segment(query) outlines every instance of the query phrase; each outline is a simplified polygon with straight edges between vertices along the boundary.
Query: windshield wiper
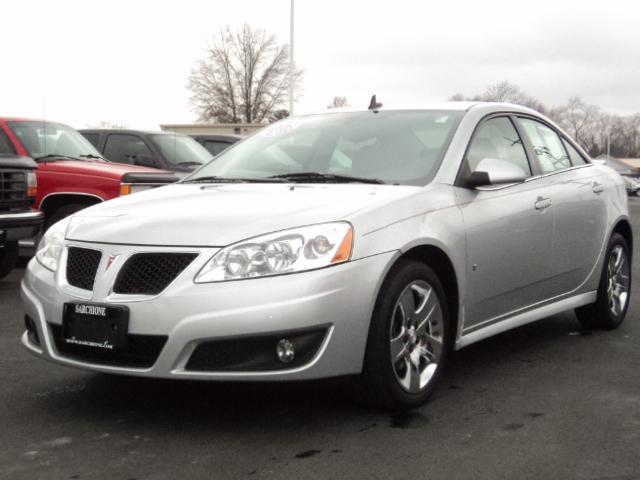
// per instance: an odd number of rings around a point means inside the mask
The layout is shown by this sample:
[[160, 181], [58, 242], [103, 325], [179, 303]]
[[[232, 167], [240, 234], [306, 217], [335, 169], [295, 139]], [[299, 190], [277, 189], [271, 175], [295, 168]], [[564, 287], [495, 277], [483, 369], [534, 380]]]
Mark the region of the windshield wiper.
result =
[[103, 160], [103, 157], [94, 155], [92, 154], [86, 154], [84, 155], [79, 155], [79, 157], [83, 158], [96, 159]]
[[263, 183], [284, 182], [284, 180], [277, 179], [273, 178], [250, 178], [252, 177], [244, 178], [223, 177], [217, 176], [204, 176], [191, 179], [184, 180], [179, 183]]
[[276, 179], [282, 179], [300, 182], [325, 182], [329, 183], [333, 182], [338, 183], [357, 183], [380, 184], [386, 184], [382, 179], [359, 177], [344, 175], [315, 172], [297, 172], [295, 173], [290, 173], [274, 175], [267, 178]]
[[60, 154], [48, 154], [46, 155], [34, 158], [35, 161], [40, 161], [52, 159], [63, 159], [78, 160], [78, 158], [72, 156]]

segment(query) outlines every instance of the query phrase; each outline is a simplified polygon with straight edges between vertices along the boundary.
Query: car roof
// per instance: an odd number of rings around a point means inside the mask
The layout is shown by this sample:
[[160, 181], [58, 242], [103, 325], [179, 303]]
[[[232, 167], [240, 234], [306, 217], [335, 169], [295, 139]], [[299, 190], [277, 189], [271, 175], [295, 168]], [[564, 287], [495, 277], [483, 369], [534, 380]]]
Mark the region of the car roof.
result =
[[7, 122], [17, 121], [22, 122], [38, 122], [67, 125], [62, 122], [57, 121], [48, 119], [46, 120], [34, 118], [17, 117], [7, 116], [0, 116], [0, 121]]
[[239, 135], [227, 134], [190, 134], [190, 136], [196, 139], [213, 140], [231, 140], [238, 141], [242, 139], [243, 137]]
[[[398, 105], [383, 105], [374, 111], [467, 111], [473, 109], [481, 109], [486, 110], [488, 114], [492, 111], [498, 112], [503, 111], [509, 111], [525, 113], [540, 116], [541, 114], [531, 109], [517, 104], [493, 102], [448, 101], [446, 102], [439, 102], [418, 104]], [[309, 112], [309, 115], [333, 113], [353, 113], [370, 111], [369, 109], [360, 107], [341, 107], [328, 109], [321, 111]], [[299, 115], [304, 117], [304, 113]]]

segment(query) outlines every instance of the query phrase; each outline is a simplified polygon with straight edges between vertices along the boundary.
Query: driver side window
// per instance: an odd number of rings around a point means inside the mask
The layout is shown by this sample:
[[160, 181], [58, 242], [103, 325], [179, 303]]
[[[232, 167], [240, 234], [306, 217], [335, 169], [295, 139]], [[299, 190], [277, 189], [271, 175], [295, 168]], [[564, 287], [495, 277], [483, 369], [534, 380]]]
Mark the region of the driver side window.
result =
[[493, 159], [497, 159], [509, 162], [517, 166], [523, 170], [527, 176], [531, 176], [531, 170], [522, 141], [510, 119], [506, 117], [496, 117], [483, 122], [475, 132], [468, 149], [466, 157], [467, 167], [469, 173], [474, 172], [481, 161], [486, 158]]

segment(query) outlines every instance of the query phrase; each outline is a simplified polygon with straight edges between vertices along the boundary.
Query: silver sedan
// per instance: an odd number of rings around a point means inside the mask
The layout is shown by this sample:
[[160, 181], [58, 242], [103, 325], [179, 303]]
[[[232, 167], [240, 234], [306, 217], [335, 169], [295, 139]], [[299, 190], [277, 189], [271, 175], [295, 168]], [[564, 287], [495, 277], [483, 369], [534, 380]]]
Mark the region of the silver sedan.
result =
[[513, 105], [481, 103], [448, 103], [420, 108], [388, 109], [373, 103], [369, 110], [342, 110], [285, 119], [240, 142], [177, 184], [117, 199], [87, 209], [52, 226], [44, 236], [22, 282], [26, 329], [21, 342], [34, 355], [64, 365], [102, 372], [181, 379], [281, 381], [352, 375], [371, 401], [390, 408], [411, 408], [422, 404], [432, 392], [452, 352], [482, 339], [572, 308], [587, 328], [616, 328], [624, 319], [629, 305], [632, 243], [625, 186], [620, 176], [606, 166], [593, 164], [585, 152], [554, 124], [533, 111]]

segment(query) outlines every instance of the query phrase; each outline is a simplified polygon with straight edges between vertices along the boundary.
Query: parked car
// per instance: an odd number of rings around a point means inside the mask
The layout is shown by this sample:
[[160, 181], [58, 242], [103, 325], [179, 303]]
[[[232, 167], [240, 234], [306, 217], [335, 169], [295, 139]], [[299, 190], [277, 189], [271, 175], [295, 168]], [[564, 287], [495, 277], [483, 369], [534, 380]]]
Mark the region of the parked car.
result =
[[10, 153], [33, 158], [37, 163], [37, 171], [38, 190], [34, 205], [44, 213], [46, 227], [69, 215], [89, 206], [120, 196], [166, 184], [178, 180], [177, 176], [170, 172], [140, 166], [116, 164], [105, 161], [100, 154], [86, 139], [75, 130], [63, 124], [38, 120], [0, 118], [0, 135], [4, 140], [6, 150]]
[[211, 160], [212, 156], [205, 148], [189, 136], [167, 132], [115, 129], [79, 130], [107, 159], [114, 162], [159, 168], [185, 174], [192, 171]]
[[640, 171], [636, 168], [634, 168], [617, 159], [609, 157], [610, 158], [597, 159], [602, 162], [607, 166], [611, 168], [621, 175], [625, 183], [626, 188], [628, 195], [638, 195], [638, 191], [640, 191]]
[[37, 234], [43, 222], [43, 216], [41, 212], [31, 209], [37, 190], [37, 183], [35, 171], [36, 165], [32, 159], [13, 155], [9, 153], [11, 149], [6, 137], [0, 130], [0, 279], [5, 277], [15, 266], [19, 256], [19, 248], [18, 241], [26, 238], [30, 238]]
[[216, 156], [230, 146], [242, 139], [242, 137], [237, 135], [226, 135], [218, 134], [214, 135], [194, 134], [190, 136], [203, 146], [214, 156]]
[[615, 329], [624, 320], [630, 301], [632, 238], [626, 194], [621, 178], [605, 166], [593, 164], [585, 152], [551, 121], [527, 108], [507, 104], [454, 102], [414, 109], [386, 109], [373, 102], [371, 110], [337, 111], [280, 120], [242, 142], [179, 183], [95, 206], [54, 225], [46, 233], [21, 285], [28, 326], [21, 343], [33, 354], [63, 365], [126, 375], [202, 380], [281, 381], [355, 375], [367, 399], [393, 409], [417, 407], [432, 393], [452, 351], [507, 330], [574, 308], [578, 319], [587, 328]]

